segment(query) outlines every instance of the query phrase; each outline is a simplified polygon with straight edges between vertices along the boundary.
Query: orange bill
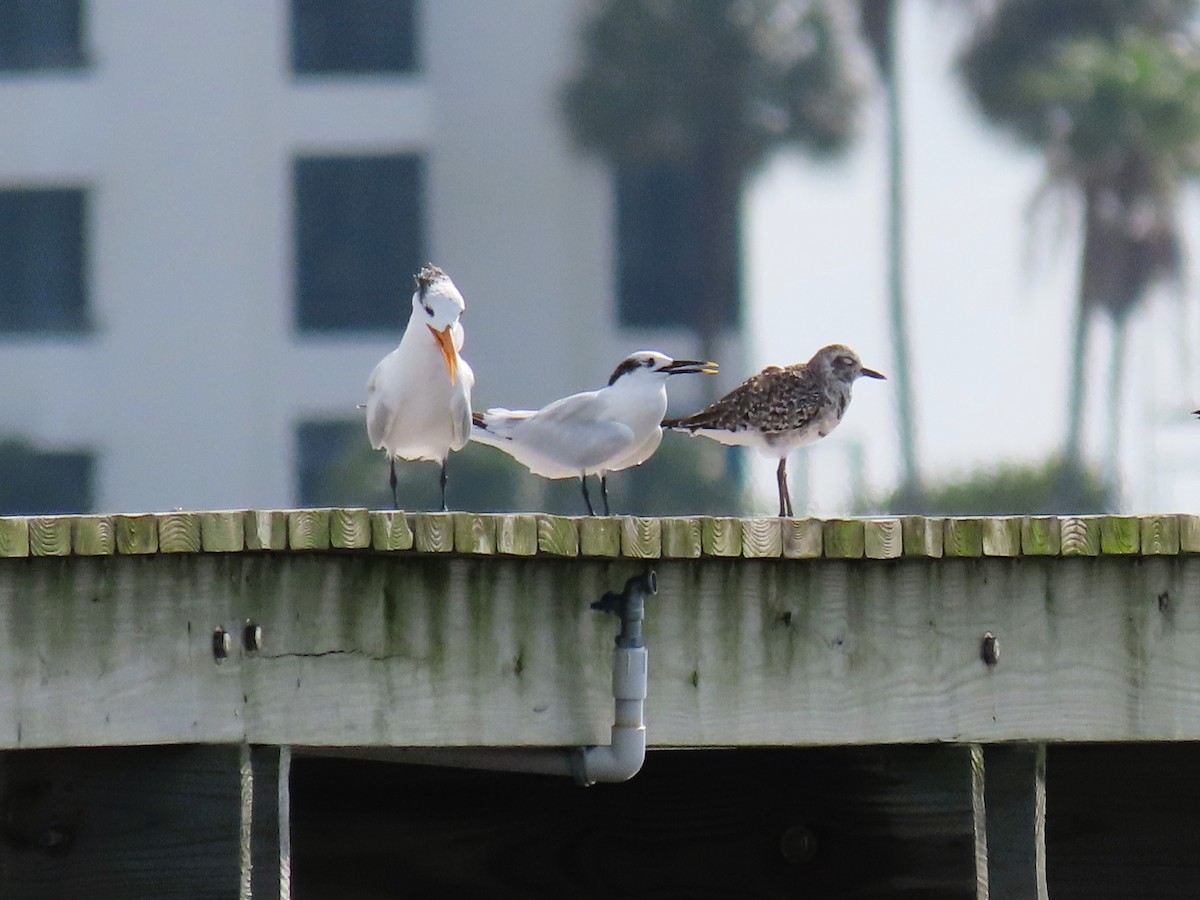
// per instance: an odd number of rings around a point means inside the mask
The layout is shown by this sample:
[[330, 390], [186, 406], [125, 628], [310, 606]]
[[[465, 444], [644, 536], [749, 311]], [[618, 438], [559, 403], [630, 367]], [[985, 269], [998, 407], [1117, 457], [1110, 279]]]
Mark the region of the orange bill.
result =
[[457, 356], [450, 325], [442, 331], [438, 331], [427, 325], [437, 343], [443, 357], [450, 379], [451, 384], [455, 384], [457, 371]]

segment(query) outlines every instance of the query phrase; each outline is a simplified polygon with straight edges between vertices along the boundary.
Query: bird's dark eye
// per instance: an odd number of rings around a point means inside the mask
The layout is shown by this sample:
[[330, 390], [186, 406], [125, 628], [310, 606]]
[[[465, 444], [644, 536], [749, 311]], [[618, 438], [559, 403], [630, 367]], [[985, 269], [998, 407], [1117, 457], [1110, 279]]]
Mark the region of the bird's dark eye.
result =
[[653, 358], [649, 358], [644, 361], [643, 365], [648, 368], [653, 368], [654, 364]]
[[840, 367], [849, 368], [853, 367], [853, 360], [845, 356], [841, 356], [837, 358], [837, 362]]
[[428, 317], [433, 317], [434, 313], [433, 309], [428, 306], [423, 306], [423, 307]]

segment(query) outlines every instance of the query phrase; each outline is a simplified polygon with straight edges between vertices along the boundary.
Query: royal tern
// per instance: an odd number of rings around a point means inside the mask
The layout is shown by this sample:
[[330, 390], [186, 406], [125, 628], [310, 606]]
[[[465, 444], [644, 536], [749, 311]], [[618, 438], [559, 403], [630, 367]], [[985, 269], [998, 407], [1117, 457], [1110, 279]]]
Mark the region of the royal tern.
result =
[[[716, 363], [674, 359], [654, 351], [637, 351], [620, 363], [603, 389], [578, 393], [555, 401], [538, 410], [514, 410], [495, 408], [473, 415], [472, 440], [501, 449], [535, 474], [550, 479], [579, 478], [589, 515], [595, 515], [585, 481], [588, 475], [599, 475], [640, 464], [650, 457], [661, 439], [661, 422], [667, 407], [666, 383], [670, 375], [695, 373], [712, 374], [717, 371]], [[608, 493], [603, 489], [606, 515]]]
[[410, 318], [398, 347], [382, 359], [371, 374], [367, 388], [366, 416], [368, 435], [373, 448], [386, 451], [390, 462], [389, 482], [397, 509], [395, 459], [399, 458], [439, 462], [442, 510], [446, 510], [446, 461], [450, 451], [462, 449], [469, 440], [471, 424], [471, 392], [475, 374], [460, 354], [465, 335], [459, 319], [466, 304], [450, 278], [439, 268], [430, 264], [417, 273]]
[[777, 481], [781, 517], [794, 515], [785, 473], [787, 456], [792, 449], [812, 443], [830, 433], [840, 422], [850, 401], [852, 384], [861, 376], [883, 379], [884, 375], [864, 367], [856, 353], [844, 345], [836, 344], [821, 348], [809, 362], [782, 367], [769, 366], [705, 409], [690, 416], [663, 421], [664, 427], [705, 436], [726, 445], [755, 447], [766, 456], [778, 458]]

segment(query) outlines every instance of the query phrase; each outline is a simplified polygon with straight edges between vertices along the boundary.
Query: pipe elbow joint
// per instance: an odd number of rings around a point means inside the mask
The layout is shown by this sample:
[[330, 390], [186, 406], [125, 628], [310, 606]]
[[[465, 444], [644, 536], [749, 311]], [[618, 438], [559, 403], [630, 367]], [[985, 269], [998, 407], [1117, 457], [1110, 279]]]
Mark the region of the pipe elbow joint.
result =
[[577, 783], [583, 786], [589, 786], [598, 782], [613, 783], [627, 781], [639, 772], [644, 762], [646, 750], [646, 730], [644, 725], [632, 726], [614, 726], [612, 730], [612, 744], [605, 746], [580, 747], [572, 756], [572, 773]]

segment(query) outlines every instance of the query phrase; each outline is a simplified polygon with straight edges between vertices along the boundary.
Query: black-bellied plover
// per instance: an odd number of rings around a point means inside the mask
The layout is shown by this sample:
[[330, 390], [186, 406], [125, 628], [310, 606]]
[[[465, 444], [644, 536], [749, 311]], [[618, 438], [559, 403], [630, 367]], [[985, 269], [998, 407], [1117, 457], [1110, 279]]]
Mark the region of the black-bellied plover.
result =
[[389, 482], [397, 509], [395, 458], [436, 461], [440, 463], [441, 509], [446, 510], [446, 461], [450, 451], [461, 450], [469, 440], [471, 421], [471, 392], [475, 375], [460, 354], [465, 335], [459, 319], [466, 305], [458, 289], [441, 269], [429, 263], [415, 277], [416, 289], [412, 297], [412, 312], [399, 345], [378, 363], [368, 380], [366, 414], [368, 435], [373, 448], [387, 451], [390, 464]]
[[618, 366], [603, 389], [578, 393], [555, 401], [538, 410], [514, 410], [496, 408], [474, 413], [471, 439], [502, 450], [537, 475], [550, 479], [579, 478], [588, 514], [595, 515], [585, 480], [588, 475], [601, 475], [605, 515], [609, 512], [605, 480], [607, 473], [641, 464], [653, 454], [661, 440], [661, 423], [667, 407], [666, 382], [670, 375], [697, 373], [711, 374], [717, 371], [716, 363], [673, 359], [655, 351], [639, 351], [629, 356]]
[[769, 457], [778, 458], [777, 478], [780, 517], [794, 515], [785, 472], [787, 456], [792, 449], [812, 443], [830, 433], [841, 421], [851, 397], [852, 384], [861, 376], [883, 379], [884, 375], [863, 366], [856, 353], [845, 345], [836, 344], [823, 347], [807, 362], [784, 367], [769, 366], [700, 412], [682, 418], [665, 420], [662, 425], [672, 429], [705, 436], [725, 445], [754, 447]]

